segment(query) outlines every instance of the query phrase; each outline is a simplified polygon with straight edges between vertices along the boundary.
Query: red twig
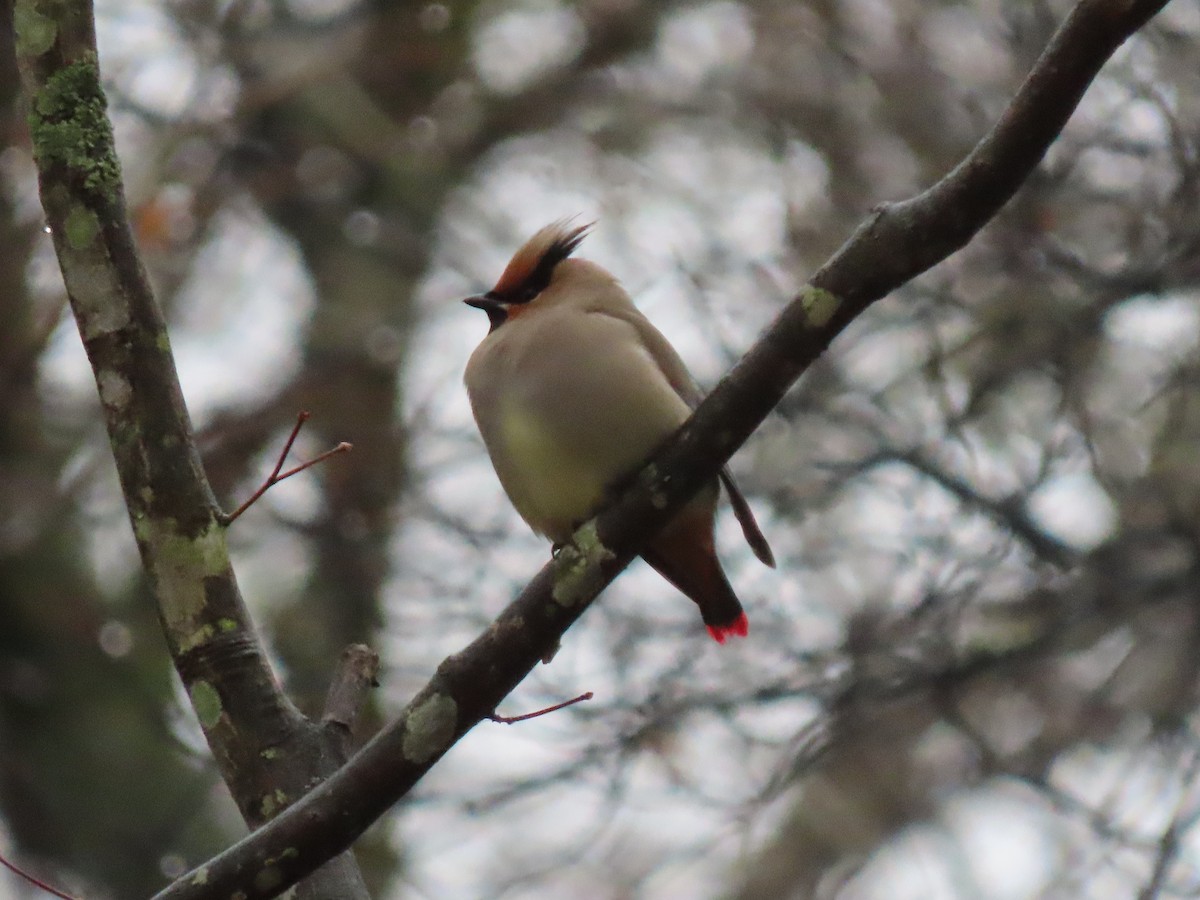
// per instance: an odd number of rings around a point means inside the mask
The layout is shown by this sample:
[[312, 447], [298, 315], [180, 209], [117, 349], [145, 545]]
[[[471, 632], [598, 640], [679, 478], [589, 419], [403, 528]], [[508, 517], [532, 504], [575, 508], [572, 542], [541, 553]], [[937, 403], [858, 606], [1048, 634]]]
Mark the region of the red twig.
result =
[[353, 449], [349, 442], [341, 442], [335, 447], [320, 454], [311, 460], [302, 463], [286, 471], [281, 471], [303, 425], [312, 415], [307, 411], [303, 411], [298, 414], [296, 423], [289, 435], [270, 475], [252, 495], [223, 520], [227, 526], [234, 521], [259, 499], [275, 484], [318, 464], [335, 455]]
[[509, 725], [539, 717], [593, 698], [593, 692], [588, 691], [570, 700], [526, 714], [513, 717], [506, 717], [493, 713], [487, 716], [488, 720]]
[[0, 855], [0, 864], [38, 888], [62, 900], [77, 900], [74, 897], [58, 890], [25, 871], [7, 859]]

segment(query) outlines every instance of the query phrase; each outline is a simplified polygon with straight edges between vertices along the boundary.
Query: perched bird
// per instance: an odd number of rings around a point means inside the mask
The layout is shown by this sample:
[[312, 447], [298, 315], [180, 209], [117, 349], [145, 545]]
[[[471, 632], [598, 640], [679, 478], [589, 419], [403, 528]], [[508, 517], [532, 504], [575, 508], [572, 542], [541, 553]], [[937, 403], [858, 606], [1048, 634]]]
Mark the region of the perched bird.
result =
[[[516, 252], [491, 291], [463, 301], [487, 313], [491, 329], [469, 359], [464, 378], [475, 418], [500, 482], [520, 516], [536, 531], [557, 544], [568, 542], [575, 528], [598, 510], [607, 491], [634, 473], [650, 454], [684, 423], [702, 395], [673, 346], [636, 307], [617, 279], [597, 264], [571, 256], [590, 229], [562, 219], [539, 230]], [[714, 553], [714, 518], [719, 489], [716, 477], [642, 550], [643, 559], [697, 604], [710, 634], [718, 642], [748, 633], [748, 620]], [[764, 564], [774, 567], [773, 555], [746, 501], [726, 469], [719, 473], [749, 546]]]

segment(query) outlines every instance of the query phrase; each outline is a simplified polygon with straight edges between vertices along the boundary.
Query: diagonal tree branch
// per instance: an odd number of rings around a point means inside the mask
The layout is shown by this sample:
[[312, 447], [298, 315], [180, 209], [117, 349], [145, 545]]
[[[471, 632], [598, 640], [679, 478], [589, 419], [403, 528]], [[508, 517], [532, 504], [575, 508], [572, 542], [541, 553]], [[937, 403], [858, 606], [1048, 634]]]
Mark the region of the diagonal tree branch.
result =
[[576, 533], [571, 544], [536, 575], [518, 598], [465, 650], [445, 660], [400, 716], [364, 747], [346, 766], [268, 825], [159, 893], [159, 900], [225, 896], [270, 897], [346, 846], [413, 786], [457, 740], [488, 714], [529, 672], [646, 541], [720, 466], [760, 423], [799, 376], [849, 323], [877, 300], [965, 245], [1017, 190], [1062, 129], [1089, 84], [1115, 49], [1165, 5], [1166, 0], [1082, 0], [1071, 12], [996, 125], [963, 162], [930, 189], [910, 200], [878, 208], [781, 314], [762, 337], [614, 503]]

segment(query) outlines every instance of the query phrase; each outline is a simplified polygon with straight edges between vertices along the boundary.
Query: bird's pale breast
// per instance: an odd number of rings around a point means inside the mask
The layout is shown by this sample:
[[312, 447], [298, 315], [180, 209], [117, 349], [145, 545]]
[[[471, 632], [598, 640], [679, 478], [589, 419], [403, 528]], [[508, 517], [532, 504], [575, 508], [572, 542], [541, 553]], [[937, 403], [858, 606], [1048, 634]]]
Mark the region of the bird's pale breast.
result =
[[532, 312], [500, 328], [493, 337], [503, 338], [490, 348], [479, 348], [490, 356], [483, 365], [471, 365], [466, 379], [477, 419], [499, 478], [518, 512], [536, 530], [555, 540], [565, 540], [574, 526], [600, 505], [604, 489], [630, 472], [685, 420], [689, 412], [628, 321], [599, 313], [548, 310], [538, 316]]

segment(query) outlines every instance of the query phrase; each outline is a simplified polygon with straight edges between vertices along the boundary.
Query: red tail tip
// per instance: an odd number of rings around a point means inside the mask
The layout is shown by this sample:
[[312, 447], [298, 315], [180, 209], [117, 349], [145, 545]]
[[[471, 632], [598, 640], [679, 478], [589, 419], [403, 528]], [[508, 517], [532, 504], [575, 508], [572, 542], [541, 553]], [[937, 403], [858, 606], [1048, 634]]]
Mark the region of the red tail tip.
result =
[[749, 623], [744, 611], [738, 618], [728, 625], [708, 625], [707, 630], [713, 640], [720, 644], [724, 644], [728, 637], [733, 636], [744, 637], [748, 636]]

